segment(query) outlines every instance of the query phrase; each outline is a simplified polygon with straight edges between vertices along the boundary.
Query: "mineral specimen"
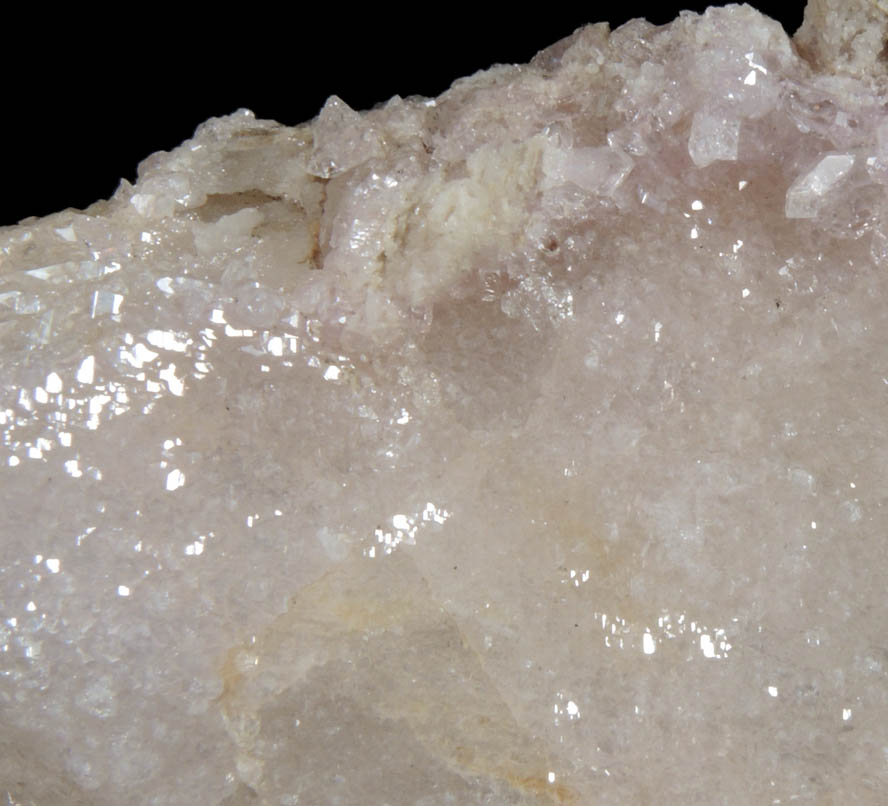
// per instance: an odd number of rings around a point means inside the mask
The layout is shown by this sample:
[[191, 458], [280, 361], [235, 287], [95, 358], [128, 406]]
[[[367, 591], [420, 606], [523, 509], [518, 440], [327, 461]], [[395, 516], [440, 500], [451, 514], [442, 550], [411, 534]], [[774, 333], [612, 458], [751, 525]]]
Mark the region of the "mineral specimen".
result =
[[747, 5], [682, 15], [670, 25], [586, 26], [522, 66], [500, 66], [457, 82], [438, 99], [396, 98], [364, 114], [332, 96], [314, 122], [290, 129], [243, 111], [207, 122], [180, 148], [151, 156], [109, 201], [0, 229], [0, 424], [3, 433], [0, 568], [0, 792], [13, 804], [497, 804], [884, 803], [888, 788], [888, 706], [884, 536], [888, 385], [888, 73], [885, 66], [886, 13], [879, 2], [812, 0], [796, 39]]

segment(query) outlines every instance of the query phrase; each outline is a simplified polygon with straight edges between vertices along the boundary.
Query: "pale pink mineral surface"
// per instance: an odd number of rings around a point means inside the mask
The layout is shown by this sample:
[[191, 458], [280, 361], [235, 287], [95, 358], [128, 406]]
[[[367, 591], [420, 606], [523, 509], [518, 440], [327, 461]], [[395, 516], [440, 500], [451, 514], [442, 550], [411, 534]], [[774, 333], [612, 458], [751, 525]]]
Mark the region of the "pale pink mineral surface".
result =
[[637, 19], [615, 31], [593, 24], [542, 52], [527, 66], [501, 66], [459, 81], [437, 99], [396, 99], [361, 114], [333, 96], [313, 122], [290, 129], [243, 111], [207, 122], [177, 150], [152, 155], [110, 201], [0, 230], [0, 789], [10, 804], [417, 804], [884, 804], [888, 787], [888, 672], [886, 518], [888, 463], [888, 100], [882, 3], [812, 0], [796, 39], [747, 5], [711, 9], [658, 28]]

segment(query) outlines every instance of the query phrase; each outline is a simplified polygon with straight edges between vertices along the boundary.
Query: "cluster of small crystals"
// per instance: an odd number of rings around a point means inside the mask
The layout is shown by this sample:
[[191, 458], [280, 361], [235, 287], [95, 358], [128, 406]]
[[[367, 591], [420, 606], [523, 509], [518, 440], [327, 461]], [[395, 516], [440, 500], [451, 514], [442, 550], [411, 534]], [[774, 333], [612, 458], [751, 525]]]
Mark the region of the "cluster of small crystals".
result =
[[684, 15], [670, 25], [587, 26], [522, 66], [501, 66], [460, 81], [436, 100], [396, 98], [364, 114], [331, 97], [314, 122], [291, 129], [244, 112], [208, 121], [179, 149], [150, 157], [110, 201], [0, 230], [0, 725], [0, 795], [13, 803], [423, 804], [876, 802], [888, 785], [888, 653], [884, 648], [883, 482], [888, 454], [883, 420], [888, 389], [888, 130], [884, 76], [871, 26], [886, 24], [877, 4], [815, 1], [795, 47], [780, 26], [744, 5]]

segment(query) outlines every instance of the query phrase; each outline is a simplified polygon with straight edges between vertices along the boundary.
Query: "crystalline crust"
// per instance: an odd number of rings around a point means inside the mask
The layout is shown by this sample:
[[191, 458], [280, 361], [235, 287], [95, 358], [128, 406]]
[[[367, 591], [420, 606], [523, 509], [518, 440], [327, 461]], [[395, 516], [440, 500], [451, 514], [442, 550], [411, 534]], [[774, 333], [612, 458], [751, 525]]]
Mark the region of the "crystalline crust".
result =
[[436, 100], [396, 98], [364, 114], [331, 97], [315, 121], [291, 129], [243, 111], [205, 122], [179, 149], [151, 156], [110, 201], [0, 230], [0, 512], [0, 795], [27, 804], [410, 804], [881, 803], [888, 788], [888, 716], [884, 536], [888, 384], [888, 139], [884, 3], [812, 0], [797, 39], [745, 4], [683, 15], [670, 25], [586, 26], [523, 66], [501, 66], [459, 81]]

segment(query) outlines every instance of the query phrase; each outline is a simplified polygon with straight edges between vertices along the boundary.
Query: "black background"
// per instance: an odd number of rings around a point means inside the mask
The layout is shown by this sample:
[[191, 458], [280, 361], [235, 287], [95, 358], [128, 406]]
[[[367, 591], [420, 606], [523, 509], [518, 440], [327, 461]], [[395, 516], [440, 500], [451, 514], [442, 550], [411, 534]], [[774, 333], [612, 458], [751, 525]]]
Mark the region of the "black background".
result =
[[[201, 121], [247, 106], [258, 116], [292, 125], [314, 117], [328, 96], [335, 93], [355, 109], [365, 109], [396, 95], [438, 95], [455, 79], [497, 63], [521, 63], [587, 22], [607, 21], [614, 27], [640, 15], [658, 24], [671, 21], [683, 7], [702, 12], [709, 3], [689, 0], [654, 4], [629, 0], [619, 3], [585, 3], [578, 9], [534, 4], [535, 12], [520, 12], [511, 4], [504, 13], [481, 5], [461, 11], [449, 4], [413, 6], [413, 12], [366, 7], [358, 13], [338, 4], [300, 16], [300, 4], [287, 5], [282, 12], [269, 12], [263, 4], [234, 6], [238, 11], [223, 12], [219, 4], [202, 19], [193, 8], [165, 10], [139, 4], [114, 5], [127, 9], [126, 20], [113, 18], [116, 12], [36, 11], [9, 20], [0, 47], [4, 94], [0, 188], [0, 225], [70, 207], [82, 208], [113, 193], [122, 177], [134, 181], [138, 163], [152, 152], [172, 148], [190, 136]], [[792, 33], [802, 22], [803, 0], [755, 4]]]

